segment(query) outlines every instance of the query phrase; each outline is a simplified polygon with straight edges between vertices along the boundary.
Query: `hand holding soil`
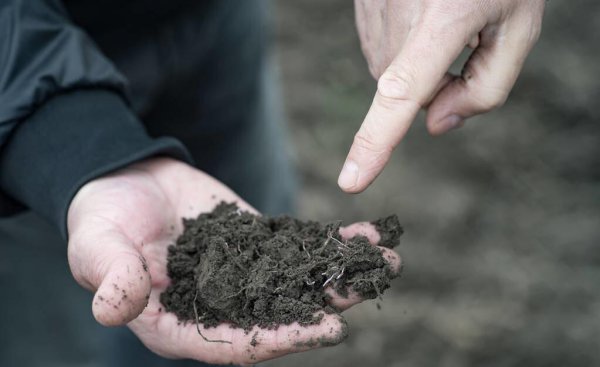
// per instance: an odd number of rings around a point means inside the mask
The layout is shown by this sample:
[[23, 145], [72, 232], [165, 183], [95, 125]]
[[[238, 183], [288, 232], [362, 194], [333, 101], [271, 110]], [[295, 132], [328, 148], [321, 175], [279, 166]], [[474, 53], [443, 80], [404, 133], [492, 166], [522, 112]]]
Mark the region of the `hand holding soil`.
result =
[[[169, 247], [168, 274], [172, 282], [160, 298], [167, 311], [174, 312], [181, 321], [213, 327], [225, 322], [249, 332], [255, 326], [271, 329], [295, 323], [305, 326], [319, 324], [325, 313], [332, 314], [365, 298], [381, 297], [382, 292], [390, 286], [390, 281], [397, 276], [399, 262], [396, 254], [390, 248], [398, 244], [402, 229], [395, 215], [378, 221], [375, 226], [382, 233], [389, 234], [379, 248], [370, 244], [367, 234], [374, 238], [377, 233], [373, 225], [366, 223], [343, 229], [341, 235], [339, 222], [324, 225], [313, 221], [302, 221], [286, 216], [268, 218], [240, 210], [235, 203], [221, 202], [211, 213], [201, 213], [198, 218], [184, 220], [185, 229], [174, 246]], [[314, 344], [336, 344], [342, 338], [331, 330], [331, 336], [313, 340]]]
[[[68, 215], [69, 245], [69, 263], [75, 279], [83, 286], [95, 292], [92, 308], [97, 321], [108, 326], [127, 324], [146, 346], [157, 354], [173, 358], [189, 358], [214, 363], [254, 363], [291, 353], [339, 343], [346, 335], [346, 325], [341, 316], [328, 308], [315, 314], [318, 319], [296, 321], [279, 325], [271, 323], [233, 328], [231, 324], [213, 319], [208, 329], [193, 322], [181, 322], [175, 314], [166, 311], [159, 298], [171, 283], [167, 273], [167, 249], [184, 230], [181, 218], [196, 218], [199, 213], [208, 213], [221, 201], [236, 203], [242, 211], [257, 212], [225, 186], [203, 173], [185, 164], [169, 159], [151, 159], [84, 185], [72, 201]], [[358, 224], [338, 230], [341, 236], [329, 241], [343, 248], [337, 241], [350, 247], [347, 240], [360, 234], [374, 244], [381, 238], [371, 224]], [[351, 293], [348, 298], [339, 297], [329, 286], [335, 284], [331, 279], [326, 285], [331, 295], [330, 304], [343, 309], [361, 301], [356, 293]], [[390, 263], [392, 273], [397, 272], [400, 265], [399, 257], [391, 250], [382, 247], [384, 256]], [[372, 297], [373, 282], [365, 282], [365, 288], [357, 287], [358, 292]], [[323, 277], [340, 276], [341, 270], [330, 267]], [[197, 299], [207, 299], [205, 295], [197, 294]], [[206, 339], [226, 341], [212, 343]], [[212, 299], [217, 305], [224, 300]], [[385, 269], [381, 263], [376, 268]], [[349, 266], [347, 276], [352, 275]], [[338, 251], [328, 248], [324, 251]]]

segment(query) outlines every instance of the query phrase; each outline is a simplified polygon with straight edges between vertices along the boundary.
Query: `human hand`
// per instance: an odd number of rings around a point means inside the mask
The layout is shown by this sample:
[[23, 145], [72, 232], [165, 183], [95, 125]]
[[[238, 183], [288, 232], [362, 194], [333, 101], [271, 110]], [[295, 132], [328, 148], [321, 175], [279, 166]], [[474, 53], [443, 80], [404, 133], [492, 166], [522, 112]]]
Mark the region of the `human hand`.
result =
[[[545, 0], [363, 0], [355, 0], [356, 20], [363, 51], [372, 74], [378, 81], [377, 91], [370, 109], [355, 138], [337, 183], [346, 192], [355, 193], [363, 191], [383, 169], [396, 145], [400, 142], [420, 109], [427, 108], [427, 128], [432, 135], [438, 135], [463, 125], [466, 118], [492, 110], [504, 103], [517, 78], [526, 57], [540, 33]], [[449, 75], [448, 70], [466, 46], [474, 49], [460, 76]]]
[[[99, 323], [108, 326], [127, 324], [146, 346], [156, 353], [169, 358], [190, 358], [212, 363], [249, 364], [308, 349], [339, 343], [346, 334], [346, 322], [338, 315], [324, 315], [321, 324], [305, 327], [296, 324], [282, 325], [276, 330], [261, 329], [257, 327], [249, 333], [226, 324], [202, 330], [202, 334], [209, 340], [223, 340], [229, 343], [207, 342], [198, 332], [194, 323], [179, 323], [175, 315], [163, 311], [159, 299], [169, 282], [166, 268], [167, 248], [183, 230], [181, 217], [196, 217], [199, 213], [209, 211], [220, 201], [236, 202], [242, 210], [257, 212], [221, 183], [207, 175], [183, 163], [168, 159], [157, 158], [138, 163], [107, 176], [92, 181], [81, 188], [71, 203], [68, 214], [69, 245], [68, 250], [69, 263], [75, 279], [84, 287], [95, 292], [92, 308], [95, 317]], [[375, 244], [378, 240], [378, 235], [371, 225], [357, 224], [340, 230], [345, 237], [364, 234]], [[334, 296], [331, 302], [343, 309], [361, 301], [352, 294], [347, 300]], [[394, 251], [382, 248], [384, 255], [397, 271], [401, 262]], [[254, 347], [251, 343], [253, 336], [259, 342]]]

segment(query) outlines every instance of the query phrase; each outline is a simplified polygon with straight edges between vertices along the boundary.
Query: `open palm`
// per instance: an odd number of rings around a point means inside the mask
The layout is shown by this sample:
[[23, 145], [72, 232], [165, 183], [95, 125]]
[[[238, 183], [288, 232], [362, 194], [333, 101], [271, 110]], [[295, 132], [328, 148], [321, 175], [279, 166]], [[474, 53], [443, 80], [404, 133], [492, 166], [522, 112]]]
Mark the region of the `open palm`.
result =
[[[298, 324], [282, 325], [274, 331], [256, 327], [249, 333], [226, 324], [206, 329], [200, 327], [205, 339], [200, 335], [194, 323], [180, 323], [174, 314], [165, 312], [158, 298], [170, 282], [166, 269], [167, 248], [183, 230], [181, 217], [196, 217], [199, 213], [211, 211], [219, 201], [236, 202], [242, 210], [257, 212], [225, 186], [211, 177], [183, 163], [168, 159], [157, 158], [145, 161], [86, 184], [77, 194], [70, 205], [68, 216], [69, 246], [69, 263], [75, 279], [83, 286], [95, 292], [92, 308], [95, 318], [102, 324], [108, 326], [127, 324], [148, 348], [163, 356], [173, 358], [190, 358], [212, 363], [249, 364], [312, 348], [339, 343], [346, 336], [345, 321], [338, 315], [325, 315], [320, 325], [305, 327]], [[358, 224], [341, 230], [343, 235], [350, 237], [358, 233], [366, 234], [375, 244], [379, 235], [368, 225]], [[332, 304], [345, 309], [361, 300], [356, 297], [342, 298], [333, 296]], [[392, 250], [382, 249], [394, 267], [398, 269], [400, 260]], [[226, 342], [210, 342], [206, 340], [221, 340]]]

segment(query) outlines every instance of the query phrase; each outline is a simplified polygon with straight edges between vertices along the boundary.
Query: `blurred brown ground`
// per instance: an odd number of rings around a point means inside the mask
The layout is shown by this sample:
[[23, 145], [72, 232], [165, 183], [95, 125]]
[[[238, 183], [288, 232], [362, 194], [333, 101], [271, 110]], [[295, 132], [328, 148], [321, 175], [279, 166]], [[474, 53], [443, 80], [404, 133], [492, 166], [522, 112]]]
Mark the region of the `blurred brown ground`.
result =
[[265, 365], [272, 366], [529, 366], [600, 366], [600, 101], [600, 4], [597, 0], [548, 1], [543, 34], [505, 108], [468, 122], [465, 128], [438, 139], [428, 136], [421, 116], [394, 155], [386, 170], [368, 191], [355, 197], [342, 194], [336, 187], [337, 176], [352, 138], [369, 106], [375, 86], [363, 60], [354, 27], [352, 1], [346, 0], [276, 2], [277, 43], [295, 157], [303, 182], [300, 200], [300, 217], [313, 219], [354, 221], [372, 219], [396, 212], [407, 230], [399, 250], [406, 264], [404, 275], [386, 294], [381, 312], [370, 301], [346, 312], [352, 333], [347, 341], [337, 347], [296, 355]]

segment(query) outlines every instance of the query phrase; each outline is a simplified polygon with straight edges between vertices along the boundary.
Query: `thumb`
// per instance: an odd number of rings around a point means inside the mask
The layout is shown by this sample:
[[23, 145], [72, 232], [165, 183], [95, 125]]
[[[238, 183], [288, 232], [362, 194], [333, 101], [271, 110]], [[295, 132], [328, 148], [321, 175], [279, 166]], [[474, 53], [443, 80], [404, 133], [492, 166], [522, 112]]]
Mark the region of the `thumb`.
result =
[[501, 106], [506, 100], [517, 79], [527, 55], [538, 38], [541, 28], [541, 16], [544, 12], [539, 10], [539, 16], [533, 19], [529, 14], [512, 18], [504, 23], [483, 31], [479, 46], [472, 54], [465, 66], [461, 76], [456, 78], [442, 89], [432, 102], [428, 111], [427, 124], [430, 134], [439, 135], [461, 126], [466, 118], [489, 111]]
[[107, 228], [81, 231], [71, 234], [68, 250], [69, 264], [73, 275], [80, 285], [95, 292], [92, 308], [95, 319], [104, 326], [115, 326], [122, 325], [136, 318], [147, 305], [151, 289], [151, 279], [145, 259], [126, 236], [118, 230]]

